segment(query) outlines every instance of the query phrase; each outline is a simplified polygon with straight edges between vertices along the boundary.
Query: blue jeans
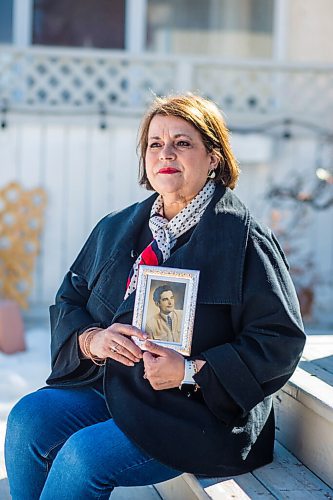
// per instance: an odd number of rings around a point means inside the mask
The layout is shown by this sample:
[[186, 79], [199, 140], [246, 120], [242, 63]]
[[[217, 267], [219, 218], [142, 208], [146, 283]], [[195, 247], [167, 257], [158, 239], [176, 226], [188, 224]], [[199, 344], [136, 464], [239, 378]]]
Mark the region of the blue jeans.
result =
[[12, 500], [32, 500], [36, 499], [49, 500], [108, 499], [115, 486], [140, 486], [165, 481], [182, 473], [160, 463], [131, 442], [110, 417], [100, 383], [94, 387], [68, 388], [64, 389], [46, 388], [26, 396], [20, 400], [10, 413], [8, 420], [5, 447], [5, 458]]

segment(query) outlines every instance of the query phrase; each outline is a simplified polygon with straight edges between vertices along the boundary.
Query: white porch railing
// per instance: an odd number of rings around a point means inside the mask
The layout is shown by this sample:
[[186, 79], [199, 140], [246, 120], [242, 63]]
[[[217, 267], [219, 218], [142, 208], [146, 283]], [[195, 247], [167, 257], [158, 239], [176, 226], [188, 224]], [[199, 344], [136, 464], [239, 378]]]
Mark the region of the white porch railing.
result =
[[163, 95], [173, 92], [190, 90], [207, 96], [216, 101], [231, 118], [252, 121], [273, 116], [309, 118], [329, 128], [333, 128], [333, 66], [317, 66], [269, 63], [255, 61], [235, 62], [205, 58], [170, 56], [151, 54], [133, 55], [127, 52], [99, 50], [44, 48], [17, 49], [3, 45], [0, 49], [0, 99], [5, 107], [24, 110], [66, 112], [106, 112], [128, 114], [140, 114], [152, 98], [152, 94]]

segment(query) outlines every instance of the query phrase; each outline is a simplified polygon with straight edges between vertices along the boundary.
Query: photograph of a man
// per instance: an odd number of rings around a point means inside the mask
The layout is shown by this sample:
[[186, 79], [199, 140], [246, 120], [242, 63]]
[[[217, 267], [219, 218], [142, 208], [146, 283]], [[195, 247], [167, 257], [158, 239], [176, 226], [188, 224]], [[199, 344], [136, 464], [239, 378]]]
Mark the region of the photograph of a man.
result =
[[[172, 286], [168, 284], [158, 286], [154, 291], [152, 296], [155, 306], [154, 311], [148, 310], [146, 326], [145, 331], [150, 337], [156, 340], [175, 342], [179, 343], [181, 338], [181, 329], [182, 325], [183, 311], [179, 309], [175, 309], [175, 295]], [[156, 313], [156, 307], [158, 310]]]

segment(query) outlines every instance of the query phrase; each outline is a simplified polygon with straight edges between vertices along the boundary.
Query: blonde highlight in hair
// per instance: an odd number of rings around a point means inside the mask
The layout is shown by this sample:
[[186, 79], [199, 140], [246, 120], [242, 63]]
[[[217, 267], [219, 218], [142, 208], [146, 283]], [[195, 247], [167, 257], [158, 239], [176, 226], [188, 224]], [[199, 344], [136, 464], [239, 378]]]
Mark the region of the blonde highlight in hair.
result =
[[145, 158], [148, 145], [148, 135], [150, 123], [154, 116], [158, 115], [167, 116], [173, 116], [181, 118], [196, 128], [201, 135], [202, 139], [207, 151], [217, 156], [219, 161], [216, 171], [215, 183], [221, 183], [233, 190], [236, 185], [240, 171], [237, 161], [231, 149], [229, 138], [229, 133], [223, 117], [216, 105], [211, 101], [190, 93], [182, 95], [176, 95], [156, 98], [142, 120], [139, 135], [138, 147], [140, 163], [139, 170], [139, 184], [144, 186], [148, 189], [153, 189], [147, 177], [146, 170]]

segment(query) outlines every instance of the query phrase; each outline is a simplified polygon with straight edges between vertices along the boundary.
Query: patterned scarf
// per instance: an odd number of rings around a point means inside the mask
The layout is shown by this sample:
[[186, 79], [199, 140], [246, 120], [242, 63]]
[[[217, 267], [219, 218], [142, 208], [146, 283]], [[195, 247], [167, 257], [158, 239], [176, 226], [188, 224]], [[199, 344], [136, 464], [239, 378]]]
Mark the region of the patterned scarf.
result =
[[185, 233], [199, 222], [215, 191], [215, 182], [210, 179], [193, 200], [174, 217], [169, 222], [164, 216], [163, 196], [158, 196], [153, 205], [151, 211], [149, 226], [154, 238], [152, 242], [144, 249], [134, 263], [129, 275], [124, 300], [136, 289], [138, 277], [139, 266], [144, 265], [155, 266], [160, 265], [169, 258], [171, 250], [175, 245], [178, 237]]

